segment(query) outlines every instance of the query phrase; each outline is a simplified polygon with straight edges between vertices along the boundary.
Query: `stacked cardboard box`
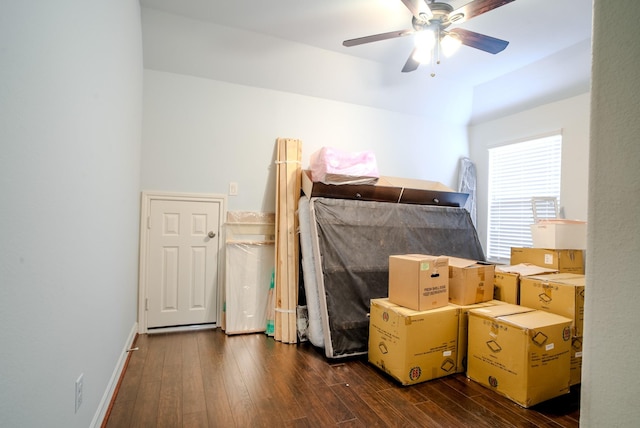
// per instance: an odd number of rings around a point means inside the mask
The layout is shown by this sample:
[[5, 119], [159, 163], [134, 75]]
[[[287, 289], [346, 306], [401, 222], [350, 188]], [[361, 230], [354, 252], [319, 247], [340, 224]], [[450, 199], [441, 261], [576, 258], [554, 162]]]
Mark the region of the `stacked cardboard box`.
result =
[[501, 304], [505, 303], [497, 300], [493, 300], [486, 302], [478, 303], [470, 305], [463, 305], [449, 304], [458, 308], [459, 312], [458, 338], [457, 367], [457, 373], [465, 373], [467, 369], [468, 345], [468, 315], [470, 310], [480, 308]]
[[510, 263], [513, 265], [524, 263], [532, 264], [538, 266], [555, 270], [561, 273], [569, 273], [584, 274], [584, 251], [579, 249], [553, 249], [512, 247]]
[[522, 277], [556, 272], [558, 270], [541, 267], [528, 263], [520, 263], [520, 264], [508, 266], [496, 266], [494, 278], [494, 299], [513, 304], [520, 304], [520, 281]]
[[[375, 299], [371, 300], [368, 354], [369, 361], [405, 385], [413, 384], [464, 371], [466, 367], [467, 315], [469, 309], [497, 303], [489, 301], [493, 298], [493, 265], [465, 259], [419, 254], [406, 254], [389, 256], [389, 287], [387, 299]], [[466, 306], [449, 303], [453, 301]], [[464, 350], [461, 354], [460, 345]]]
[[449, 257], [449, 302], [460, 305], [469, 305], [489, 301], [493, 299], [495, 265], [473, 260]]
[[370, 362], [399, 381], [402, 385], [409, 385], [456, 373], [458, 326], [458, 309], [449, 306], [449, 278], [448, 257], [419, 254], [406, 254], [389, 256], [389, 276], [388, 299], [371, 299], [368, 356]]
[[389, 257], [389, 283], [388, 296], [390, 301], [398, 305], [419, 311], [442, 307], [447, 305], [449, 300], [449, 281], [448, 258], [443, 256], [435, 256], [416, 254], [409, 254], [405, 255], [393, 255]]
[[468, 360], [467, 377], [505, 396], [524, 407], [528, 407], [569, 392], [570, 375], [571, 319], [559, 315], [518, 305], [506, 304], [469, 310]]
[[584, 275], [565, 273], [552, 274], [532, 276], [523, 278], [521, 282], [521, 305], [546, 311], [568, 317], [572, 322], [571, 331], [573, 339], [571, 368], [572, 367], [571, 386], [581, 382], [582, 343], [583, 332], [585, 279]]
[[[558, 314], [572, 319], [572, 338], [573, 344], [571, 352], [571, 386], [581, 383], [582, 347], [582, 323], [584, 299], [584, 255], [585, 251], [579, 247], [571, 249], [545, 248], [527, 248], [513, 247], [511, 251], [511, 265], [531, 265], [556, 271], [555, 273], [543, 274], [528, 272], [518, 274], [518, 285], [517, 292], [519, 296], [518, 304]], [[505, 290], [513, 293], [515, 285], [515, 276], [510, 273], [501, 273], [502, 268], [509, 271], [509, 267], [498, 267], [497, 271], [495, 288], [496, 298], [513, 303], [513, 294], [508, 295]]]
[[410, 385], [449, 375], [456, 372], [459, 310], [450, 305], [425, 311], [416, 311], [393, 303], [386, 299], [371, 299], [368, 355], [368, 361], [397, 380], [403, 385]]
[[[571, 318], [534, 308], [511, 304], [492, 299], [495, 270], [494, 265], [452, 257], [417, 254], [389, 256], [389, 298], [371, 300], [368, 354], [369, 362], [394, 378], [403, 385], [410, 385], [457, 373], [466, 373], [469, 378], [508, 397], [525, 408], [568, 392], [576, 370], [575, 346], [579, 346], [580, 342], [572, 341], [571, 328], [574, 323]], [[517, 289], [526, 278], [525, 274], [545, 272], [551, 269], [529, 266], [517, 274]]]
[[514, 272], [504, 271], [500, 269], [500, 266], [497, 266], [495, 271], [494, 280], [494, 299], [512, 304], [519, 304], [519, 292], [520, 274]]

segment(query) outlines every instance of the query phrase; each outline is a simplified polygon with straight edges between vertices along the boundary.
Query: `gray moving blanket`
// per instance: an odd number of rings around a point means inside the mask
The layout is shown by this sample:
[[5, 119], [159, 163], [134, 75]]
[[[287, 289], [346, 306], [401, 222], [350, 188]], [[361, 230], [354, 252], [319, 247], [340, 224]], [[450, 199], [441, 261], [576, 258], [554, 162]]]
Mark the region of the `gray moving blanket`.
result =
[[371, 299], [388, 297], [388, 259], [390, 255], [413, 254], [446, 255], [484, 261], [484, 253], [468, 212], [462, 208], [323, 198], [312, 198], [309, 205], [311, 224], [310, 230], [316, 268], [316, 284], [324, 336], [325, 355], [330, 358], [335, 358], [365, 354], [368, 348], [369, 308]]

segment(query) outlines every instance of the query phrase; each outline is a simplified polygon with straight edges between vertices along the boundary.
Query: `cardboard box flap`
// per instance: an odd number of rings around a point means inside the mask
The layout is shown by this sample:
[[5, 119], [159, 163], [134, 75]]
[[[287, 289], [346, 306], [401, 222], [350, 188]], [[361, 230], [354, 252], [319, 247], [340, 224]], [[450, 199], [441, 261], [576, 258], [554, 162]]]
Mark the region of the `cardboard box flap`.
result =
[[557, 269], [546, 268], [531, 264], [527, 263], [519, 263], [521, 264], [506, 266], [496, 266], [496, 272], [514, 273], [518, 274], [522, 276], [527, 276], [538, 275], [546, 273], [553, 273], [558, 272]]
[[569, 318], [553, 313], [541, 310], [537, 310], [526, 312], [497, 317], [501, 320], [516, 326], [531, 330], [534, 330], [542, 327], [560, 324], [571, 324], [572, 320]]
[[424, 260], [437, 261], [445, 261], [449, 258], [446, 256], [435, 256], [423, 254], [401, 254], [397, 255], [391, 255], [391, 257], [399, 257], [416, 261]]
[[390, 312], [397, 314], [405, 320], [405, 324], [409, 325], [413, 322], [413, 318], [420, 317], [426, 312], [430, 313], [434, 313], [448, 311], [452, 310], [453, 306], [451, 305], [442, 306], [442, 307], [424, 310], [415, 310], [399, 305], [392, 304], [390, 305], [377, 305], [384, 308]]
[[521, 313], [534, 311], [534, 309], [518, 305], [505, 303], [505, 304], [489, 306], [480, 308], [472, 309], [468, 312], [490, 318], [494, 318]]
[[535, 280], [543, 281], [548, 283], [549, 282], [571, 285], [584, 286], [585, 284], [585, 275], [580, 274], [566, 273], [550, 273], [552, 274], [530, 276], [529, 278]]
[[542, 219], [537, 221], [536, 224], [567, 224], [580, 225], [584, 225], [588, 222], [580, 220], [562, 219], [557, 219], [553, 218], [555, 219]]
[[478, 261], [460, 258], [453, 257], [449, 257], [449, 266], [459, 268], [466, 268], [478, 264]]

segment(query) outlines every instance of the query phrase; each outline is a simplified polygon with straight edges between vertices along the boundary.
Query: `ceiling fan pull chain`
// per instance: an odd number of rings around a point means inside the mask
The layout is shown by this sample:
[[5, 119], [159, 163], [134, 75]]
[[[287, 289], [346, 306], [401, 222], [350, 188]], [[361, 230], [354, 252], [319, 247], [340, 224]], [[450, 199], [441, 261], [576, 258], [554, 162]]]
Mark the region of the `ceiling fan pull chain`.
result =
[[436, 35], [437, 35], [436, 39], [437, 59], [436, 64], [440, 64], [441, 46], [441, 42], [442, 38], [441, 33], [441, 28], [439, 25], [436, 30]]
[[440, 28], [436, 26], [435, 31], [435, 41], [432, 52], [431, 59], [431, 71], [430, 76], [435, 78], [436, 74], [435, 69], [440, 62]]

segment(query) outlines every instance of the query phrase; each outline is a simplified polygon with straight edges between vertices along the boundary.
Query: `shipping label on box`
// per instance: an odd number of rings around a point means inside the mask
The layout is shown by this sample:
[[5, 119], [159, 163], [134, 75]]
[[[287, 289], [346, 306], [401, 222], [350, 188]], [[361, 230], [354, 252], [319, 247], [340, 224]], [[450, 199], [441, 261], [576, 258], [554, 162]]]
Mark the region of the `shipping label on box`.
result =
[[449, 282], [448, 257], [417, 254], [407, 254], [405, 255], [393, 255], [389, 257], [389, 274], [388, 297], [391, 302], [414, 310], [422, 311], [446, 306], [449, 301]]
[[584, 312], [585, 275], [563, 273], [540, 275], [521, 278], [521, 305], [543, 310], [561, 315], [573, 320], [573, 336], [583, 336]]
[[493, 299], [494, 279], [495, 266], [492, 264], [453, 257], [449, 257], [449, 302], [460, 305], [467, 305], [489, 301]]
[[516, 247], [511, 247], [511, 257], [510, 264], [515, 265], [525, 263], [531, 264], [542, 267], [556, 270], [562, 273], [569, 273], [584, 274], [584, 254], [583, 250], [575, 249], [569, 249], [561, 250], [551, 249]]
[[569, 392], [570, 372], [571, 320], [556, 314], [515, 305], [506, 304], [484, 308], [474, 309], [469, 312], [469, 332], [467, 377], [503, 395], [526, 408]]
[[456, 373], [458, 323], [459, 311], [456, 307], [450, 306], [424, 311], [416, 311], [392, 303], [387, 299], [372, 299], [370, 309], [370, 322], [368, 352], [368, 361], [404, 385], [408, 385], [422, 382]]

